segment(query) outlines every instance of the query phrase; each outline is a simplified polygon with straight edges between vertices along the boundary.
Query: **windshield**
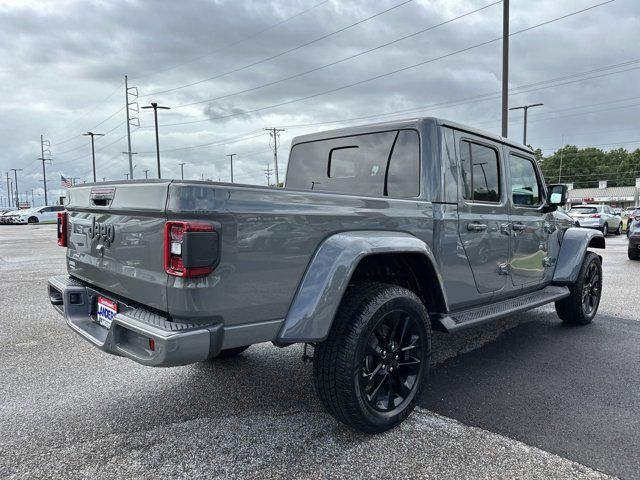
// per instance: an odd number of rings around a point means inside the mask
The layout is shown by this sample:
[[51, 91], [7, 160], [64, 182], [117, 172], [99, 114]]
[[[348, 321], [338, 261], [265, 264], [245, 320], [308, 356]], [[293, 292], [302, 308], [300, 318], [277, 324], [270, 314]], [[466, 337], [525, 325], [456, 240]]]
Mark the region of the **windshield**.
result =
[[574, 207], [571, 209], [571, 213], [588, 214], [592, 214], [597, 213], [597, 208], [595, 207], [591, 207], [584, 206], [580, 207]]

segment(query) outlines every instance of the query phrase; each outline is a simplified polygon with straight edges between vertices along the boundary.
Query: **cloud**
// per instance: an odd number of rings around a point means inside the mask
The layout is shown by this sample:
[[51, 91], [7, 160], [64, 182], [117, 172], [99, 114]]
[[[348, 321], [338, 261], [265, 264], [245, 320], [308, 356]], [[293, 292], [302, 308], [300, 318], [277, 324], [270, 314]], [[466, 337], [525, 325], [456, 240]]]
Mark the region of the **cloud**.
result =
[[[264, 127], [286, 126], [280, 151], [280, 171], [286, 167], [288, 143], [297, 135], [323, 129], [409, 116], [436, 115], [499, 132], [500, 95], [479, 99], [473, 97], [500, 91], [501, 51], [500, 41], [459, 53], [455, 52], [501, 36], [501, 4], [495, 5], [442, 26], [365, 54], [357, 54], [485, 6], [491, 1], [415, 0], [348, 29], [344, 27], [398, 4], [400, 0], [379, 2], [330, 0], [222, 1], [120, 1], [116, 2], [68, 0], [62, 1], [0, 1], [0, 85], [0, 145], [0, 172], [22, 167], [20, 187], [42, 193], [39, 135], [50, 140], [53, 162], [48, 168], [49, 188], [58, 188], [58, 172], [84, 179], [91, 178], [90, 143], [81, 134], [89, 129], [108, 134], [96, 140], [97, 177], [123, 178], [128, 168], [124, 105], [124, 75], [129, 74], [130, 85], [138, 88], [140, 106], [155, 101], [175, 108], [159, 112], [163, 177], [179, 176], [179, 163], [186, 162], [185, 177], [229, 179], [228, 153], [238, 153], [234, 173], [239, 181], [265, 184], [264, 169], [274, 162]], [[627, 0], [620, 1], [511, 37], [510, 84], [514, 88], [638, 58], [637, 47], [640, 42], [640, 4]], [[562, 143], [597, 144], [640, 140], [629, 127], [637, 123], [639, 69], [624, 72], [602, 71], [607, 76], [510, 95], [510, 105], [542, 102], [546, 106], [530, 111], [528, 139], [549, 154]], [[560, 2], [543, 0], [535, 3], [512, 3], [511, 32], [593, 5], [593, 1]], [[152, 113], [143, 109], [138, 115], [141, 127], [131, 129], [136, 177], [155, 172], [155, 144]], [[510, 116], [511, 136], [520, 140], [522, 122], [520, 111]], [[186, 107], [178, 106], [212, 98], [219, 100]], [[213, 142], [208, 148], [182, 148]], [[243, 138], [223, 146], [219, 140]]]

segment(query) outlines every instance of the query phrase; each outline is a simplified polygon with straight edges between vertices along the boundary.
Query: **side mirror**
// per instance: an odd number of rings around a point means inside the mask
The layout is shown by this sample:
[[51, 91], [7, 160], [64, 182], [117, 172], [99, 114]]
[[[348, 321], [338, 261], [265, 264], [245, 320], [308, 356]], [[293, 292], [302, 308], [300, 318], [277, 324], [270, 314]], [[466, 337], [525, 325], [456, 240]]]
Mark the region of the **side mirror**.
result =
[[548, 190], [548, 196], [547, 205], [556, 207], [565, 205], [567, 200], [567, 196], [568, 190], [566, 185], [555, 184], [553, 185], [549, 185]]

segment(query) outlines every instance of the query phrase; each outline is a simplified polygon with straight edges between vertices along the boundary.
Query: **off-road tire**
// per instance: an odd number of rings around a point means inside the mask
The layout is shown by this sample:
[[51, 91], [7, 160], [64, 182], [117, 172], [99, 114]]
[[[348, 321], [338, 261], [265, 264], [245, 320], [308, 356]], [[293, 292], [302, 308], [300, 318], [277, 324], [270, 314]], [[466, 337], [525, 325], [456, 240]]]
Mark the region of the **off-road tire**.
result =
[[631, 260], [640, 260], [640, 252], [637, 247], [628, 246], [628, 258]]
[[[569, 296], [561, 300], [555, 302], [555, 306], [557, 314], [565, 324], [576, 325], [585, 325], [590, 324], [597, 312], [601, 298], [602, 286], [602, 268], [600, 259], [594, 252], [587, 252], [582, 263], [576, 282], [569, 286], [570, 292]], [[590, 284], [590, 280], [587, 276], [593, 272], [592, 265], [593, 265], [598, 276], [597, 293], [597, 299], [595, 303], [595, 308], [591, 311], [585, 311], [583, 300], [585, 293], [585, 289], [591, 289]]]
[[[316, 392], [327, 411], [338, 420], [360, 432], [377, 433], [393, 428], [407, 418], [421, 397], [429, 367], [431, 351], [431, 326], [426, 308], [417, 296], [409, 290], [398, 286], [378, 283], [368, 283], [350, 287], [344, 296], [327, 339], [317, 344], [314, 353], [313, 375]], [[388, 390], [402, 389], [397, 406], [395, 393], [390, 395], [393, 404], [387, 400], [388, 411], [381, 411], [371, 404], [378, 398], [374, 392], [372, 401], [364, 389], [365, 368], [371, 340], [377, 337], [374, 331], [389, 325], [392, 315], [399, 315], [403, 324], [412, 325], [404, 328], [398, 344], [386, 343], [391, 347], [387, 357], [400, 353], [402, 363], [407, 349], [400, 349], [399, 345], [403, 344], [403, 335], [407, 335], [418, 345], [414, 351], [420, 353], [419, 369], [412, 378], [413, 384], [404, 398], [406, 383], [399, 368], [408, 368], [400, 363], [396, 364], [396, 371], [392, 375], [393, 368], [389, 365], [387, 372], [386, 381]], [[390, 329], [388, 338], [398, 338]], [[371, 380], [377, 374], [371, 373]], [[376, 360], [384, 363], [388, 360]]]
[[605, 237], [607, 236], [609, 232], [608, 224], [606, 221], [604, 225], [602, 228], [602, 232]]

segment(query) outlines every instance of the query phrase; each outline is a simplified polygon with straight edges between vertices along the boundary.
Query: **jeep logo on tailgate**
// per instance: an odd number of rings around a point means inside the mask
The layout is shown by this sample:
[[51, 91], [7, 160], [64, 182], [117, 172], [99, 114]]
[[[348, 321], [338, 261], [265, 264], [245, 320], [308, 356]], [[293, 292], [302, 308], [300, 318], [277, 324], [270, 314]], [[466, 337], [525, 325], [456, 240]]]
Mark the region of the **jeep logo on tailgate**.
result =
[[110, 246], [114, 240], [115, 236], [115, 227], [111, 224], [101, 223], [96, 221], [95, 217], [93, 217], [91, 226], [89, 229], [89, 236], [91, 240], [95, 240], [103, 242], [106, 246]]

